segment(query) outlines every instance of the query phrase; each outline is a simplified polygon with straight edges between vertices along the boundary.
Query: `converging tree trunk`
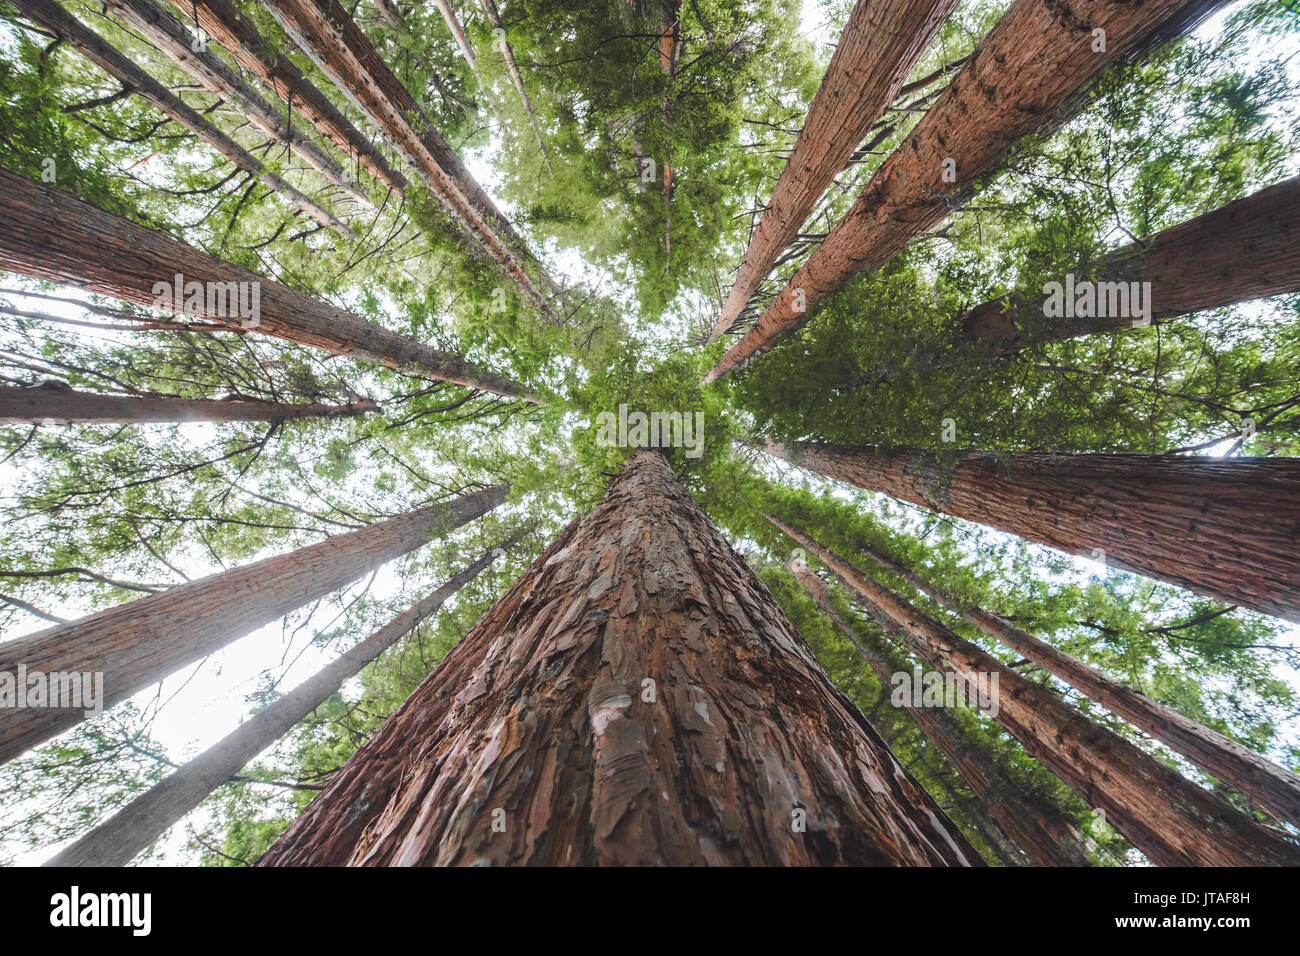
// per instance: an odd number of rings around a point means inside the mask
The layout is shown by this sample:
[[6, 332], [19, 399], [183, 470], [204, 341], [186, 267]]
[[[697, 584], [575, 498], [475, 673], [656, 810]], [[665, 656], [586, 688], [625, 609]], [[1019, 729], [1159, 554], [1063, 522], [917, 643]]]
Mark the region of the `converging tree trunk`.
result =
[[498, 10], [494, 0], [481, 0], [481, 4], [489, 24], [497, 38], [507, 69], [533, 131], [542, 156], [548, 170], [552, 170], [548, 149], [542, 135], [531, 100], [525, 89], [522, 77], [516, 63], [512, 47], [509, 42]]
[[[307, 345], [511, 397], [536, 401], [525, 386], [424, 344], [194, 248], [167, 235], [106, 212], [67, 193], [0, 168], [0, 269], [75, 286], [152, 309], [159, 302], [159, 285], [168, 290], [163, 299], [184, 301], [186, 314]], [[176, 282], [207, 288], [204, 303], [191, 313], [189, 292], [175, 287]], [[257, 315], [241, 316], [231, 305], [231, 297], [257, 303]], [[219, 290], [221, 308], [212, 307]]]
[[1202, 456], [1020, 453], [961, 451], [882, 450], [798, 441], [789, 446], [768, 441], [767, 453], [818, 473], [950, 515], [975, 521], [1061, 550], [1172, 583], [1201, 594], [1294, 621], [1300, 619], [1300, 458], [1215, 458]]
[[592, 514], [570, 526], [480, 621], [260, 861], [262, 865], [567, 864], [978, 864], [981, 860], [853, 706], [837, 691], [758, 579], [707, 520], [658, 451], [643, 451], [631, 461]]
[[1057, 123], [1083, 104], [1079, 92], [1105, 67], [1153, 42], [1190, 28], [1224, 0], [1151, 0], [1142, 4], [1119, 0], [1016, 0], [899, 148], [885, 160], [847, 214], [785, 286], [751, 328], [706, 377], [710, 382], [775, 345], [779, 337], [807, 323], [810, 309], [863, 268], [878, 268], [897, 255], [911, 239], [942, 221], [981, 176], [1021, 137]]
[[457, 44], [458, 48], [473, 71], [477, 73], [475, 50], [469, 41], [461, 24], [449, 0], [434, 0], [434, 4], [442, 15]]
[[712, 341], [736, 324], [754, 291], [796, 236], [816, 204], [886, 108], [897, 97], [905, 79], [956, 4], [954, 0], [891, 0], [880, 3], [857, 0], [851, 11], [826, 72], [789, 157], [745, 253], [733, 286], [706, 341]]
[[[942, 707], [906, 706], [907, 711], [925, 735], [952, 765], [973, 793], [978, 803], [1005, 837], [1035, 866], [1087, 866], [1089, 861], [1079, 830], [1050, 803], [1017, 787], [985, 753], [964, 743], [962, 730], [955, 719]], [[891, 665], [882, 652], [863, 641], [848, 622], [833, 608], [825, 582], [806, 569], [793, 572], [809, 594], [877, 675], [887, 692], [892, 686], [892, 677], [899, 669]]]
[[287, 200], [301, 212], [351, 241], [357, 241], [361, 238], [342, 220], [284, 180], [204, 117], [52, 0], [12, 0], [15, 7], [38, 23], [67, 38], [71, 45], [90, 60], [208, 144], [236, 166], [254, 176], [267, 187]]
[[[1261, 808], [1283, 821], [1300, 824], [1300, 777], [1221, 734], [1116, 681], [996, 615], [967, 603], [878, 552], [863, 549], [864, 554], [943, 606], [961, 614], [987, 634], [1165, 744], [1217, 778], [1255, 800]], [[774, 525], [798, 540], [825, 562], [829, 553], [811, 538], [774, 516], [767, 515]]]
[[29, 387], [0, 386], [0, 423], [38, 423], [109, 422], [126, 423], [207, 421], [211, 422], [264, 421], [355, 416], [377, 411], [379, 406], [367, 401], [345, 405], [302, 403], [297, 404], [245, 399], [190, 399], [161, 395], [105, 395], [76, 391], [60, 382], [49, 382]]
[[[1085, 717], [1046, 688], [1028, 680], [826, 549], [819, 548], [829, 569], [862, 596], [916, 655], [939, 670], [951, 669], [968, 688], [991, 688], [993, 674], [998, 678], [989, 714], [1090, 806], [1103, 811], [1107, 822], [1157, 865], [1246, 866], [1300, 866], [1300, 847], [1282, 832], [1261, 825], [1127, 741]], [[794, 538], [811, 550], [811, 538]]]
[[[494, 548], [457, 573], [446, 583], [410, 607], [301, 684], [244, 722], [235, 730], [49, 860], [47, 866], [124, 866], [260, 753], [280, 739], [364, 667], [435, 612], [449, 598], [491, 564], [498, 550]], [[515, 545], [517, 536], [503, 544], [502, 551]]]
[[[488, 512], [504, 501], [508, 488], [498, 485], [324, 540], [313, 545], [210, 576], [0, 645], [0, 672], [71, 676], [80, 682], [82, 675], [102, 675], [100, 706], [107, 708], [185, 666], [303, 605], [335, 591], [373, 569]], [[84, 706], [0, 708], [0, 764], [85, 719]]]

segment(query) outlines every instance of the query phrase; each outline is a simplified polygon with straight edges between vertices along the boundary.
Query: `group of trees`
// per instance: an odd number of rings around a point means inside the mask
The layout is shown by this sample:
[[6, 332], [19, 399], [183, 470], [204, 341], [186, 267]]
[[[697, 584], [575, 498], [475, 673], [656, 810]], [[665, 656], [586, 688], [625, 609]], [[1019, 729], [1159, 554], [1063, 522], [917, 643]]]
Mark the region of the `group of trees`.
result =
[[[282, 0], [0, 2], [0, 468], [7, 488], [0, 542], [0, 670], [101, 672], [107, 710], [0, 710], [0, 853], [39, 851], [64, 863], [128, 863], [188, 818], [186, 857], [214, 864], [545, 863], [1296, 864], [1300, 821], [1294, 635], [1300, 616], [1300, 185], [1300, 111], [1284, 46], [1300, 35], [1293, 11], [1275, 3], [942, 0], [826, 3], [827, 44], [806, 37], [794, 0], [612, 0], [589, 4]], [[155, 731], [193, 676], [241, 638], [267, 642], [283, 631], [240, 726], [200, 753], [164, 747]], [[703, 454], [610, 447], [596, 438], [596, 415], [623, 407], [705, 415]], [[1000, 680], [997, 712], [896, 703], [893, 677], [919, 669]], [[1047, 314], [1044, 291], [1075, 283], [1122, 283], [1133, 314]], [[213, 308], [210, 291], [256, 285], [256, 315]], [[193, 306], [159, 308], [159, 284], [199, 287]]]

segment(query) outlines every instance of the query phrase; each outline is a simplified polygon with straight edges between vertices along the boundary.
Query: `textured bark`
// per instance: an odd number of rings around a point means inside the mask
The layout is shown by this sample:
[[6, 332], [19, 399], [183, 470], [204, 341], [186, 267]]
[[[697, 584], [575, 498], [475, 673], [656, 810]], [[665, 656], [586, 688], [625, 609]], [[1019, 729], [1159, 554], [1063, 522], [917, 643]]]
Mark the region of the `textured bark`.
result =
[[168, 9], [150, 0], [105, 0], [109, 9], [135, 28], [150, 42], [173, 59], [205, 87], [241, 109], [252, 122], [278, 142], [288, 147], [361, 206], [374, 208], [365, 191], [357, 187], [354, 177], [314, 142], [281, 120], [276, 108], [267, 102], [257, 90], [247, 83], [214, 52], [194, 49], [190, 29]]
[[[1151, 322], [1259, 298], [1300, 291], [1300, 176], [1296, 176], [1114, 252], [1097, 270], [1096, 282], [1150, 282]], [[1120, 317], [1061, 318], [1056, 326], [1027, 335], [1021, 317], [1032, 310], [1031, 331], [1042, 323], [1042, 298], [1015, 302], [1004, 297], [981, 304], [961, 317], [957, 343], [958, 355], [970, 352], [996, 357], [1012, 353], [1029, 344], [1117, 331], [1133, 326], [1133, 319]]]
[[[261, 865], [568, 864], [979, 864], [979, 858], [851, 704], [838, 693], [755, 575], [717, 533], [656, 451], [634, 457], [594, 512], [569, 527], [451, 653], [260, 861]], [[807, 832], [793, 832], [796, 809], [807, 812]]]
[[[967, 603], [883, 555], [864, 548], [864, 554], [940, 604], [960, 614], [995, 639], [1179, 753], [1215, 777], [1252, 798], [1262, 808], [1284, 822], [1300, 823], [1300, 777], [1219, 733], [1109, 677], [994, 614]], [[767, 518], [792, 537], [800, 533], [772, 515]]]
[[1077, 555], [1103, 558], [1106, 564], [1165, 581], [1214, 598], [1294, 621], [1300, 616], [1300, 458], [1218, 458], [1190, 456], [1024, 453], [893, 451], [800, 442], [788, 447], [768, 442], [768, 453], [832, 478], [988, 526]]
[[[1174, 33], [1186, 30], [1224, 2], [1217, 0], [1016, 0], [899, 148], [882, 164], [850, 211], [784, 287], [754, 325], [708, 374], [709, 382], [773, 346], [779, 337], [805, 324], [812, 307], [863, 268], [877, 268], [896, 256], [912, 238], [942, 221], [974, 183], [1021, 137], [1050, 127], [1083, 102], [1078, 94], [1104, 67]], [[1106, 52], [1092, 52], [1093, 29], [1105, 30]], [[955, 160], [955, 181], [945, 183], [943, 159]], [[806, 308], [796, 311], [801, 292]]]
[[378, 406], [370, 402], [345, 405], [295, 404], [255, 400], [225, 399], [190, 399], [161, 395], [132, 396], [95, 394], [73, 390], [62, 383], [50, 382], [30, 387], [0, 386], [0, 424], [45, 423], [66, 424], [76, 422], [190, 422], [278, 421], [292, 419], [355, 416], [378, 410]]
[[711, 342], [735, 325], [753, 293], [797, 234], [816, 204], [887, 107], [897, 97], [905, 79], [955, 5], [955, 0], [887, 0], [882, 2], [856, 0], [822, 82], [765, 211], [751, 239], [721, 313], [707, 339]]
[[465, 168], [462, 162], [344, 9], [326, 0], [268, 0], [266, 7], [291, 37], [354, 103], [384, 131], [426, 179], [428, 185], [467, 232], [512, 279], [549, 319], [559, 321], [545, 296], [524, 269], [510, 245], [522, 244], [508, 222]]
[[1156, 865], [1239, 866], [1300, 866], [1300, 846], [1286, 839], [1282, 831], [1264, 827], [1122, 738], [1092, 722], [1041, 685], [1031, 682], [887, 589], [838, 556], [801, 535], [794, 539], [819, 555], [826, 565], [894, 625], [911, 651], [937, 669], [951, 669], [974, 686], [978, 675], [998, 674], [997, 710], [992, 716], [1036, 758], [1093, 807], [1106, 812], [1106, 822], [1126, 837]]
[[[0, 269], [74, 286], [150, 308], [158, 298], [152, 288], [159, 281], [172, 282], [178, 272], [189, 282], [246, 282], [260, 284], [260, 319], [257, 332], [411, 372], [423, 372], [436, 378], [514, 398], [535, 399], [522, 384], [474, 366], [455, 355], [431, 349], [421, 343], [173, 239], [167, 235], [113, 215], [57, 189], [0, 168]], [[240, 328], [240, 319], [210, 314], [207, 319]]]
[[307, 680], [244, 722], [236, 729], [48, 861], [47, 866], [124, 866], [258, 755], [280, 739], [368, 664], [436, 611], [451, 596], [493, 562], [493, 553], [481, 556], [424, 599], [411, 606]]
[[[961, 730], [955, 719], [942, 708], [909, 707], [905, 708], [924, 734], [954, 767], [998, 829], [1035, 866], [1087, 866], [1089, 862], [1079, 831], [1056, 807], [1034, 795], [1020, 792], [987, 755], [963, 746]], [[883, 655], [863, 642], [831, 605], [826, 584], [807, 570], [794, 572], [805, 589], [878, 676], [886, 689], [890, 688], [893, 669]]]
[[192, 132], [240, 169], [249, 173], [304, 214], [352, 242], [361, 238], [344, 222], [265, 167], [261, 161], [246, 151], [209, 121], [52, 0], [13, 0], [13, 5], [32, 20], [67, 38], [68, 42], [83, 55], [180, 125]]
[[358, 161], [370, 174], [390, 188], [400, 191], [405, 189], [408, 181], [401, 173], [393, 169], [375, 144], [359, 131], [325, 95], [309, 81], [286, 55], [260, 34], [252, 21], [239, 12], [230, 0], [171, 0], [177, 9], [187, 18], [192, 20], [229, 52], [237, 62], [273, 90], [278, 98], [300, 112], [341, 150]]
[[[103, 707], [111, 706], [185, 666], [307, 603], [335, 591], [373, 569], [493, 509], [505, 499], [507, 488], [500, 485], [326, 539], [321, 542], [195, 581], [11, 641], [0, 643], [0, 670], [14, 674], [21, 663], [27, 671], [103, 673]], [[85, 719], [82, 708], [0, 709], [0, 764]]]

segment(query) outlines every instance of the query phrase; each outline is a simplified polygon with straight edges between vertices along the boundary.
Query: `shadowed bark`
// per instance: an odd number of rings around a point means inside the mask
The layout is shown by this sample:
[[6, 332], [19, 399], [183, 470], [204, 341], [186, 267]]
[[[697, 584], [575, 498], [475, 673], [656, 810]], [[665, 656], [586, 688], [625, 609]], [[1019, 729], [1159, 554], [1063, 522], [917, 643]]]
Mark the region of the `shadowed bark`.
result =
[[[17, 673], [20, 665], [28, 672], [103, 674], [103, 708], [108, 708], [153, 683], [295, 609], [335, 591], [369, 571], [495, 508], [506, 499], [507, 487], [498, 485], [353, 531], [290, 552], [198, 580], [11, 641], [0, 643], [0, 672]], [[86, 715], [81, 707], [0, 709], [0, 764], [82, 721]]]
[[1203, 456], [1019, 453], [971, 451], [931, 452], [911, 449], [891, 450], [802, 442], [786, 446], [769, 441], [767, 453], [829, 477], [943, 513], [974, 521], [1076, 555], [1102, 559], [1106, 564], [1165, 581], [1214, 598], [1298, 622], [1300, 616], [1300, 458], [1215, 458]]
[[[880, 167], [850, 211], [774, 299], [753, 326], [708, 374], [710, 382], [775, 345], [779, 337], [807, 323], [811, 309], [864, 268], [878, 268], [897, 255], [911, 239], [942, 221], [976, 182], [1017, 140], [1030, 133], [1051, 128], [1082, 105], [1081, 90], [1108, 65], [1194, 25], [1224, 2], [1215, 0], [1016, 0], [907, 138]], [[1097, 50], [1095, 29], [1104, 31], [1104, 50]]]
[[569, 864], [979, 864], [979, 856], [896, 760], [862, 716], [834, 687], [757, 578], [706, 519], [658, 452], [646, 451], [633, 458], [596, 510], [564, 531], [259, 862], [263, 865]]
[[[389, 623], [325, 666], [322, 670], [244, 722], [239, 727], [52, 858], [45, 866], [124, 866], [264, 750], [275, 743], [339, 689], [341, 685], [440, 608], [444, 602], [491, 564], [497, 549], [477, 559], [428, 596], [400, 613]], [[513, 547], [514, 540], [504, 543], [505, 548]]]

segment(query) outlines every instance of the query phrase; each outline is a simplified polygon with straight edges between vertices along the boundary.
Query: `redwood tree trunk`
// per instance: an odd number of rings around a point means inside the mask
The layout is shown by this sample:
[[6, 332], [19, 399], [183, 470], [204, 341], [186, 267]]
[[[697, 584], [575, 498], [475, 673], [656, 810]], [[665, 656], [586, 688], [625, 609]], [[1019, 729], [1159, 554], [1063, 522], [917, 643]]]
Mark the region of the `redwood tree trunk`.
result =
[[[1151, 322], [1253, 299], [1300, 291], [1300, 176], [1295, 176], [1203, 215], [1160, 232], [1141, 243], [1127, 246], [1110, 255], [1097, 272], [1096, 282], [1150, 282]], [[1031, 330], [1041, 324], [1042, 297], [1013, 302], [1004, 297], [983, 303], [960, 318], [958, 354], [982, 347], [994, 356], [1009, 354], [1035, 341], [1052, 341], [1131, 328], [1133, 319], [1113, 316], [1064, 319], [1044, 334], [1025, 335], [1021, 316], [1029, 309], [1037, 313], [1028, 326]]]
[[476, 72], [476, 56], [473, 46], [469, 41], [461, 24], [449, 0], [434, 0], [434, 4], [440, 11], [462, 54], [471, 68]]
[[[255, 331], [407, 371], [423, 371], [436, 378], [514, 398], [534, 399], [523, 385], [445, 353], [187, 245], [167, 235], [113, 215], [58, 189], [0, 168], [0, 269], [74, 286], [150, 308], [158, 298], [153, 289], [158, 281], [172, 283], [178, 272], [186, 282], [214, 283], [247, 282], [260, 288], [260, 315]], [[207, 314], [207, 319], [240, 328], [240, 318]]]
[[[1191, 26], [1224, 2], [1215, 0], [1016, 0], [899, 148], [882, 164], [852, 208], [766, 309], [755, 324], [709, 373], [707, 380], [713, 380], [774, 345], [780, 336], [807, 323], [810, 309], [863, 268], [878, 268], [897, 255], [911, 239], [942, 221], [965, 193], [1019, 138], [1058, 123], [1082, 101], [1078, 94], [1102, 69], [1154, 41]], [[1105, 51], [1094, 51], [1094, 29], [1105, 31]]]
[[36, 22], [67, 38], [70, 44], [87, 58], [205, 142], [237, 167], [251, 174], [271, 190], [281, 196], [303, 213], [353, 242], [361, 238], [344, 222], [284, 180], [169, 90], [52, 0], [12, 0], [15, 7]]
[[[295, 550], [192, 582], [11, 641], [0, 643], [0, 671], [15, 675], [20, 664], [28, 672], [103, 673], [103, 707], [108, 708], [171, 673], [307, 603], [332, 592], [373, 569], [493, 509], [505, 499], [507, 487], [499, 485]], [[84, 708], [0, 708], [0, 764], [85, 719]]]
[[51, 859], [46, 866], [124, 866], [264, 750], [281, 738], [369, 663], [440, 608], [446, 600], [493, 562], [494, 552], [477, 559], [428, 596], [414, 604], [303, 683], [250, 718], [233, 731]]
[[[995, 639], [1179, 753], [1215, 777], [1252, 798], [1263, 809], [1283, 821], [1300, 824], [1300, 776], [1268, 760], [1240, 744], [1113, 679], [988, 611], [972, 606], [883, 555], [864, 549], [863, 553], [945, 607], [960, 614]], [[795, 537], [821, 557], [828, 552], [801, 532], [769, 514], [769, 520], [791, 537]]]
[[43, 383], [32, 387], [0, 386], [0, 424], [50, 422], [62, 424], [77, 422], [177, 422], [198, 421], [221, 422], [246, 421], [274, 421], [309, 418], [324, 418], [361, 415], [379, 409], [373, 402], [345, 405], [297, 404], [255, 400], [223, 399], [190, 399], [160, 395], [131, 396], [94, 394], [74, 390], [61, 383]]
[[325, 95], [305, 77], [283, 50], [263, 37], [251, 20], [242, 14], [230, 0], [171, 0], [187, 20], [193, 21], [228, 51], [234, 60], [273, 90], [280, 102], [290, 104], [310, 121], [314, 127], [331, 139], [340, 150], [360, 163], [369, 173], [387, 186], [401, 192], [408, 182], [402, 174], [392, 168], [377, 146], [361, 133]]
[[[997, 674], [996, 712], [990, 715], [1089, 805], [1106, 812], [1106, 821], [1157, 865], [1250, 866], [1271, 865], [1300, 866], [1300, 846], [1244, 815], [1216, 795], [1190, 781], [1124, 739], [1092, 722], [1043, 686], [1026, 679], [827, 550], [817, 548], [825, 563], [887, 620], [914, 653], [936, 669], [952, 669], [973, 687]], [[810, 538], [796, 538], [812, 551]]]
[[[962, 744], [962, 731], [955, 719], [942, 708], [907, 706], [907, 711], [925, 735], [954, 767], [984, 810], [1009, 841], [1035, 866], [1085, 866], [1090, 864], [1079, 831], [1055, 806], [1016, 787], [987, 755]], [[833, 609], [825, 583], [807, 570], [793, 572], [807, 591], [878, 676], [886, 689], [890, 688], [894, 670], [880, 653], [862, 642], [849, 624]]]
[[891, 451], [802, 442], [787, 447], [769, 441], [767, 452], [827, 476], [1001, 530], [1077, 555], [1102, 559], [1107, 564], [1166, 581], [1196, 592], [1293, 621], [1300, 619], [1300, 459], [1084, 454]]
[[735, 324], [753, 293], [795, 237], [815, 205], [886, 108], [897, 97], [905, 79], [956, 4], [956, 0], [856, 0], [791, 153], [742, 260], [735, 282], [707, 339], [711, 342]]
[[592, 515], [570, 526], [463, 640], [260, 861], [262, 865], [567, 864], [978, 864], [980, 859], [852, 705], [834, 687], [754, 574], [720, 536], [655, 451], [642, 451], [631, 461]]

